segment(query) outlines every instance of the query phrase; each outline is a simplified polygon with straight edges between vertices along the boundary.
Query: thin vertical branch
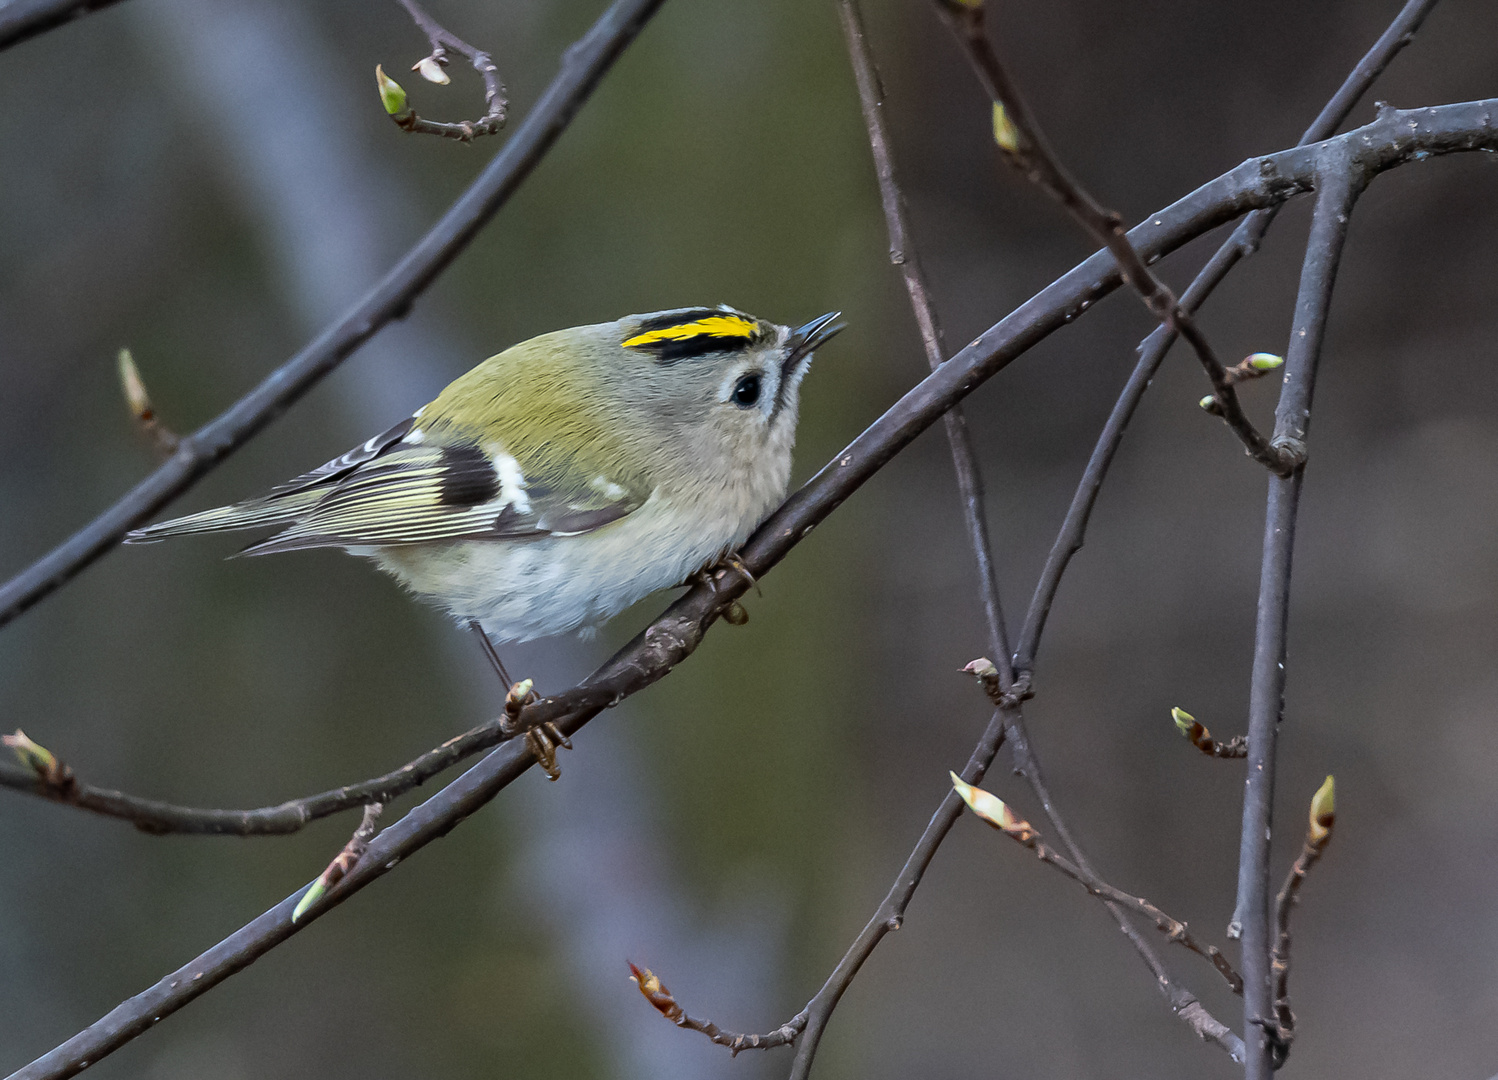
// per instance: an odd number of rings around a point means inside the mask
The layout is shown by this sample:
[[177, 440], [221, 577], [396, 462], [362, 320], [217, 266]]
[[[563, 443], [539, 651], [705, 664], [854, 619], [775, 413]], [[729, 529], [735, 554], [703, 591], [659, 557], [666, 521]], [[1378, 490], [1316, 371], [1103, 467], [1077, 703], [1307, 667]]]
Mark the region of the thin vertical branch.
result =
[[[986, 516], [981, 478], [965, 418], [959, 405], [948, 412], [944, 418], [970, 541], [978, 564], [983, 602], [1001, 695], [994, 722], [1001, 722], [1013, 746], [1017, 766], [1029, 782], [1053, 827], [1077, 863], [1091, 873], [1091, 865], [1073, 838], [1051, 796], [1030, 743], [1020, 705], [1028, 691], [1028, 679], [1017, 685], [1003, 617]], [[943, 362], [940, 329], [915, 244], [911, 238], [904, 195], [898, 183], [883, 113], [883, 89], [856, 0], [840, 0], [839, 11], [875, 166], [890, 245], [890, 261], [900, 270], [922, 338], [929, 365], [934, 372]], [[1151, 944], [1116, 903], [1105, 899], [1104, 904], [1140, 955], [1173, 1008], [1202, 1037], [1217, 1040], [1238, 1061], [1242, 1056], [1242, 1042], [1224, 1025], [1209, 1015], [1191, 993], [1175, 983]], [[825, 1009], [810, 1008], [808, 1025], [799, 1042], [793, 1078], [808, 1074], [822, 1030], [842, 991], [829, 979], [830, 994]], [[933, 818], [920, 843], [934, 836], [926, 864], [960, 812], [949, 796]], [[909, 895], [886, 915], [883, 922], [901, 918]], [[880, 920], [878, 913], [861, 938]], [[995, 752], [1005, 735], [1001, 732], [994, 744]], [[893, 889], [881, 911], [896, 894]]]
[[[841, 0], [839, 10], [873, 158], [889, 240], [889, 261], [900, 271], [919, 329], [928, 365], [934, 371], [944, 362], [942, 334], [917, 249], [910, 235], [905, 198], [897, 179], [883, 114], [884, 92], [856, 0]], [[964, 412], [959, 404], [943, 416], [963, 508], [965, 523], [977, 563], [991, 651], [1006, 687], [1013, 677], [1006, 672], [1010, 655], [987, 524], [984, 490]]]
[[1353, 206], [1366, 180], [1339, 145], [1326, 148], [1318, 171], [1317, 198], [1286, 360], [1284, 385], [1276, 415], [1274, 443], [1295, 452], [1303, 462], [1289, 477], [1270, 476], [1268, 493], [1249, 711], [1247, 774], [1241, 832], [1236, 922], [1242, 930], [1247, 1080], [1268, 1080], [1273, 1070], [1275, 1024], [1270, 980], [1272, 943], [1269, 923], [1268, 876], [1278, 725], [1282, 716], [1292, 556], [1312, 397], [1329, 304]]
[[[1070, 559], [1081, 549], [1090, 517], [1103, 482], [1135, 410], [1177, 336], [1171, 327], [1162, 323], [1138, 347], [1139, 358], [1098, 439], [1056, 539], [1048, 555], [1021, 631], [1014, 666], [1020, 676], [1030, 675], [1047, 618]], [[1330, 138], [1389, 63], [1410, 41], [1438, 0], [1409, 0], [1308, 128], [1297, 145], [1302, 146]], [[1180, 306], [1193, 313], [1243, 258], [1254, 253], [1279, 212], [1279, 205], [1253, 211], [1236, 227], [1228, 241], [1221, 245], [1181, 297]]]

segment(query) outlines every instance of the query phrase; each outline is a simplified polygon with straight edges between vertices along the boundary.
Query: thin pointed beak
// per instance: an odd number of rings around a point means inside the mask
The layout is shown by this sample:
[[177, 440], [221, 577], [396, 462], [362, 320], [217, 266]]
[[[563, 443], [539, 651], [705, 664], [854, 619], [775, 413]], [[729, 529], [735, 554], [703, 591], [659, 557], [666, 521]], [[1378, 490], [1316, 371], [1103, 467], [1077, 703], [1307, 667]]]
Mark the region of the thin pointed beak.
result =
[[794, 365], [810, 355], [813, 351], [843, 329], [846, 324], [834, 323], [841, 315], [841, 311], [834, 311], [823, 315], [795, 329], [788, 340], [788, 353], [782, 366], [784, 370], [790, 370]]

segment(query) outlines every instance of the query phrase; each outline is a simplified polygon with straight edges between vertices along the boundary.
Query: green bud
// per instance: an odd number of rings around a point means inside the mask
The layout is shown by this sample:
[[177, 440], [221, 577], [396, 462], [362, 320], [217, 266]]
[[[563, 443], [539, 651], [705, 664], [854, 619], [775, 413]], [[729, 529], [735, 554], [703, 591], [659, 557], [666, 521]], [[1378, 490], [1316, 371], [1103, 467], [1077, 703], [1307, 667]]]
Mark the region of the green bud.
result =
[[998, 670], [991, 660], [985, 657], [981, 657], [970, 662], [961, 669], [962, 672], [972, 674], [981, 681], [998, 677]]
[[325, 895], [328, 888], [321, 877], [310, 886], [299, 901], [292, 914], [292, 922], [295, 923]]
[[377, 65], [376, 70], [377, 83], [382, 103], [388, 114], [395, 115], [405, 110], [407, 102], [406, 93], [399, 83], [389, 77], [384, 73], [381, 65]]
[[1311, 802], [1309, 820], [1309, 834], [1312, 842], [1321, 843], [1330, 835], [1335, 816], [1334, 779], [1329, 775], [1313, 797]]
[[11, 748], [21, 763], [44, 779], [53, 776], [58, 764], [56, 758], [50, 751], [31, 740], [19, 727], [13, 735], [0, 736], [0, 742]]
[[994, 139], [998, 146], [1005, 151], [1012, 154], [1019, 153], [1019, 131], [1010, 119], [1002, 102], [994, 101], [992, 118]]
[[1192, 715], [1177, 707], [1173, 707], [1170, 712], [1175, 724], [1183, 736], [1190, 737], [1193, 729], [1197, 722]]
[[1267, 372], [1282, 366], [1286, 360], [1281, 356], [1265, 352], [1253, 353], [1245, 359], [1253, 370], [1260, 372]]

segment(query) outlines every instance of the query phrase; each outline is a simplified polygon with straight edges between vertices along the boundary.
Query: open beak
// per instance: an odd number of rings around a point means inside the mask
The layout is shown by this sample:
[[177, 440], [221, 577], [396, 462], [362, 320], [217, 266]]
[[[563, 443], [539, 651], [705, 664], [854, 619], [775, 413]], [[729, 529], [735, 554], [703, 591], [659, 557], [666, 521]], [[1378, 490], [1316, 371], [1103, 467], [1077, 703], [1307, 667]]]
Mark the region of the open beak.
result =
[[787, 341], [788, 351], [782, 366], [783, 371], [788, 372], [792, 370], [818, 347], [843, 329], [846, 324], [834, 323], [841, 315], [841, 311], [835, 311], [823, 315], [795, 329]]

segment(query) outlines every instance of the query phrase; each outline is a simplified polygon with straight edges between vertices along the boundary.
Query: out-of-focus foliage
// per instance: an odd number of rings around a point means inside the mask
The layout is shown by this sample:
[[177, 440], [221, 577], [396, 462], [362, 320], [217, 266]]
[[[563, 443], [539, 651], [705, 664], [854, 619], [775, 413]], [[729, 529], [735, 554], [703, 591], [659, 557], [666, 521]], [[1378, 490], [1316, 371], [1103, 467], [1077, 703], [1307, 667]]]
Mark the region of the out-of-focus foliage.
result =
[[[442, 843], [91, 1072], [114, 1078], [775, 1076], [789, 1058], [728, 1055], [664, 1024], [627, 983], [627, 958], [654, 967], [691, 1012], [740, 1029], [769, 1030], [800, 1008], [873, 908], [987, 717], [984, 699], [956, 669], [986, 648], [946, 450], [938, 435], [915, 444], [767, 577], [747, 628], [718, 627], [688, 665], [579, 736], [556, 786], [531, 775]], [[1306, 885], [1295, 937], [1296, 1058], [1306, 1076], [1486, 1076], [1498, 1066], [1495, 1008], [1498, 650], [1497, 168], [1491, 159], [1453, 158], [1405, 168], [1378, 181], [1360, 206], [1333, 309], [1297, 558], [1277, 875], [1298, 844], [1306, 794], [1330, 771], [1342, 787], [1337, 843]], [[144, 474], [152, 462], [119, 397], [114, 356], [129, 345], [164, 421], [188, 429], [227, 405], [387, 267], [498, 147], [405, 137], [386, 118], [368, 74], [377, 61], [397, 76], [426, 51], [398, 4], [347, 0], [132, 0], [0, 56], [0, 573], [18, 569]], [[415, 310], [178, 504], [188, 510], [260, 490], [378, 431], [481, 357], [537, 332], [641, 310], [722, 301], [785, 322], [841, 307], [851, 328], [820, 356], [806, 386], [798, 476], [829, 457], [925, 369], [886, 244], [832, 3], [671, 1], [522, 191]], [[489, 714], [500, 700], [472, 643], [358, 561], [327, 552], [225, 563], [232, 539], [120, 550], [0, 636], [0, 727], [20, 726], [95, 782], [199, 805], [260, 805], [380, 772]], [[1241, 767], [1191, 751], [1166, 719], [1178, 702], [1225, 739], [1244, 724], [1264, 478], [1197, 402], [1204, 380], [1183, 353], [1170, 360], [1135, 421], [1042, 645], [1031, 725], [1058, 796], [1101, 871], [1216, 938], [1232, 910]], [[818, 1075], [840, 1077], [1226, 1075], [1221, 1051], [1192, 1042], [1098, 906], [967, 820], [946, 843], [901, 932], [884, 943], [832, 1022]], [[1121, 5], [1083, 0], [995, 8], [999, 44], [1062, 155], [1097, 194], [1133, 220], [1251, 155], [1291, 144], [1394, 11], [1394, 2]], [[163, 838], [0, 792], [0, 1067], [29, 1060], [315, 876], [357, 823], [345, 816], [288, 839]], [[953, 348], [1089, 253], [1079, 232], [996, 160], [989, 108], [923, 0], [870, 0], [868, 13], [917, 234]], [[1120, 294], [1016, 364], [971, 399], [1010, 614], [1020, 611], [1086, 455], [1149, 323], [1138, 301]], [[452, 0], [432, 13], [495, 56], [521, 116], [598, 5]], [[1498, 11], [1475, 0], [1450, 0], [1374, 93], [1404, 107], [1492, 95]], [[1202, 315], [1220, 354], [1283, 353], [1306, 213], [1295, 206]], [[652, 600], [587, 647], [560, 641], [516, 653], [545, 689], [577, 677], [660, 607]], [[404, 81], [422, 115], [453, 119], [482, 112], [478, 78], [454, 65], [451, 87]], [[1242, 1019], [1210, 971], [1170, 960], [1224, 1021]], [[1022, 786], [997, 770], [986, 785], [1038, 822]], [[1205, 243], [1164, 266], [1178, 286], [1206, 253]], [[1274, 379], [1244, 391], [1264, 416]]]

